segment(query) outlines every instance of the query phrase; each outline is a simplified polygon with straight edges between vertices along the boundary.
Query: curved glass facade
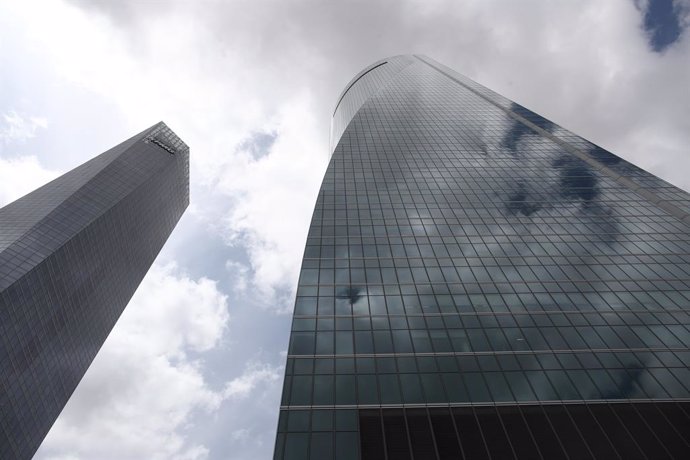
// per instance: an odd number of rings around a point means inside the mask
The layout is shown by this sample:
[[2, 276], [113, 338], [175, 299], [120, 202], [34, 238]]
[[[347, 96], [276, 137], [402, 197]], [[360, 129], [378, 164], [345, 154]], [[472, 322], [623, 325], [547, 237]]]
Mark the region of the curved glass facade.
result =
[[424, 56], [399, 56], [375, 63], [353, 79], [336, 107], [332, 130], [333, 154], [321, 188], [310, 227], [296, 299], [275, 453], [275, 459], [524, 458], [684, 458], [690, 454], [690, 267], [689, 194]]
[[364, 103], [380, 88], [384, 86], [404, 68], [415, 61], [409, 56], [400, 56], [379, 61], [366, 68], [352, 79], [338, 99], [331, 122], [331, 134], [330, 139], [331, 153], [337, 145], [343, 133], [352, 119]]

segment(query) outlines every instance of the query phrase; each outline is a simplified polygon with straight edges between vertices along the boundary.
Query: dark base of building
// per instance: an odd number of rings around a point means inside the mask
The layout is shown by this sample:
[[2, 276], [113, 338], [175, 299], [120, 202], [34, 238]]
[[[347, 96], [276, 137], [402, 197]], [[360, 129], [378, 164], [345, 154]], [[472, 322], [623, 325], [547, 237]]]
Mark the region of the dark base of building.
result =
[[411, 408], [359, 409], [361, 460], [511, 459], [682, 459], [690, 459], [690, 402], [660, 402], [560, 404], [455, 407], [451, 408]]

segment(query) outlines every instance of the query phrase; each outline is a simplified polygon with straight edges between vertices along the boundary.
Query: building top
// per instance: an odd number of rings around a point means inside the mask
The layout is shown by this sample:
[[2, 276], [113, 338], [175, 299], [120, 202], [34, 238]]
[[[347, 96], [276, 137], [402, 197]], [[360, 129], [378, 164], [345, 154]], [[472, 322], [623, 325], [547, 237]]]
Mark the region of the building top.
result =
[[330, 141], [330, 152], [334, 151], [344, 131], [357, 112], [377, 91], [400, 73], [405, 68], [416, 61], [415, 57], [411, 55], [398, 55], [375, 62], [358, 73], [347, 85], [337, 100], [332, 119]]
[[[154, 125], [52, 181], [0, 209], [0, 289], [14, 282], [21, 273], [28, 271], [69, 240], [79, 231], [116, 204], [127, 194], [143, 183], [151, 172], [160, 166], [182, 161], [188, 176], [188, 156], [189, 148], [163, 121]], [[161, 150], [175, 156], [158, 158]], [[185, 194], [188, 198], [188, 179], [183, 185], [187, 188]]]
[[[559, 126], [526, 108], [424, 55], [397, 55], [377, 61], [362, 70], [348, 83], [338, 99], [332, 116], [330, 139], [330, 154], [334, 152], [346, 129], [362, 106], [368, 103], [384, 88], [399, 78], [405, 78], [404, 74], [417, 64], [425, 64], [502, 111], [513, 121], [514, 127], [509, 134], [517, 134], [517, 138], [524, 134], [533, 132], [551, 140], [595, 170], [657, 205], [665, 211], [687, 224], [690, 224], [690, 201], [684, 193], [666, 197], [661, 197], [655, 189], [670, 187], [668, 183], [596, 145]], [[501, 147], [512, 148], [509, 141]]]
[[172, 154], [183, 152], [189, 152], [189, 147], [162, 121], [161, 121], [149, 129], [144, 138], [144, 142], [149, 143], [153, 143], [157, 145]]

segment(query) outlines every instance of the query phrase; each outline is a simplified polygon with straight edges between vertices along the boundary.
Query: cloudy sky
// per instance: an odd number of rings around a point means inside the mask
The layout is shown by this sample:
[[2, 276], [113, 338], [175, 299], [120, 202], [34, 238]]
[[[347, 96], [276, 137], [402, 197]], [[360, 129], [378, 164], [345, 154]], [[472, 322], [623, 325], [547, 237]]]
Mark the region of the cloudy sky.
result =
[[339, 93], [359, 69], [385, 56], [412, 52], [428, 55], [686, 190], [690, 189], [690, 37], [690, 1], [578, 0], [545, 1], [439, 0], [410, 1], [244, 0], [230, 1], [154, 0], [0, 0], [0, 205], [4, 205], [162, 119], [191, 147], [192, 203], [37, 454], [37, 459], [254, 459], [271, 457], [294, 290], [311, 212], [328, 159], [329, 118]]

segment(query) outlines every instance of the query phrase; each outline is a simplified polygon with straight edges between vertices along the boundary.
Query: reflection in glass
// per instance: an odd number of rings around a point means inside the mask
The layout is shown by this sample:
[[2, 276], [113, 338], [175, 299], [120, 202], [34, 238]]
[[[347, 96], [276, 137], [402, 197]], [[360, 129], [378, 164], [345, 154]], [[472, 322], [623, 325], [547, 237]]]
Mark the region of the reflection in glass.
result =
[[[354, 426], [336, 431], [336, 457], [339, 450], [338, 435], [353, 436], [360, 458], [414, 458], [435, 452], [428, 458], [566, 458], [653, 457], [649, 446], [663, 450], [666, 457], [690, 457], [689, 432], [662, 433], [631, 413], [667, 418], [676, 427], [688, 427], [690, 344], [690, 239], [688, 233], [690, 197], [684, 192], [540, 116], [425, 57], [401, 56], [376, 63], [356, 77], [341, 98], [333, 120], [333, 154], [314, 210], [298, 290], [288, 361], [315, 358], [313, 388], [305, 365], [286, 368], [286, 386], [293, 385], [282, 403], [287, 412], [307, 409], [302, 404], [309, 399], [310, 410], [358, 411]], [[330, 452], [326, 440], [310, 438], [311, 452]]]

